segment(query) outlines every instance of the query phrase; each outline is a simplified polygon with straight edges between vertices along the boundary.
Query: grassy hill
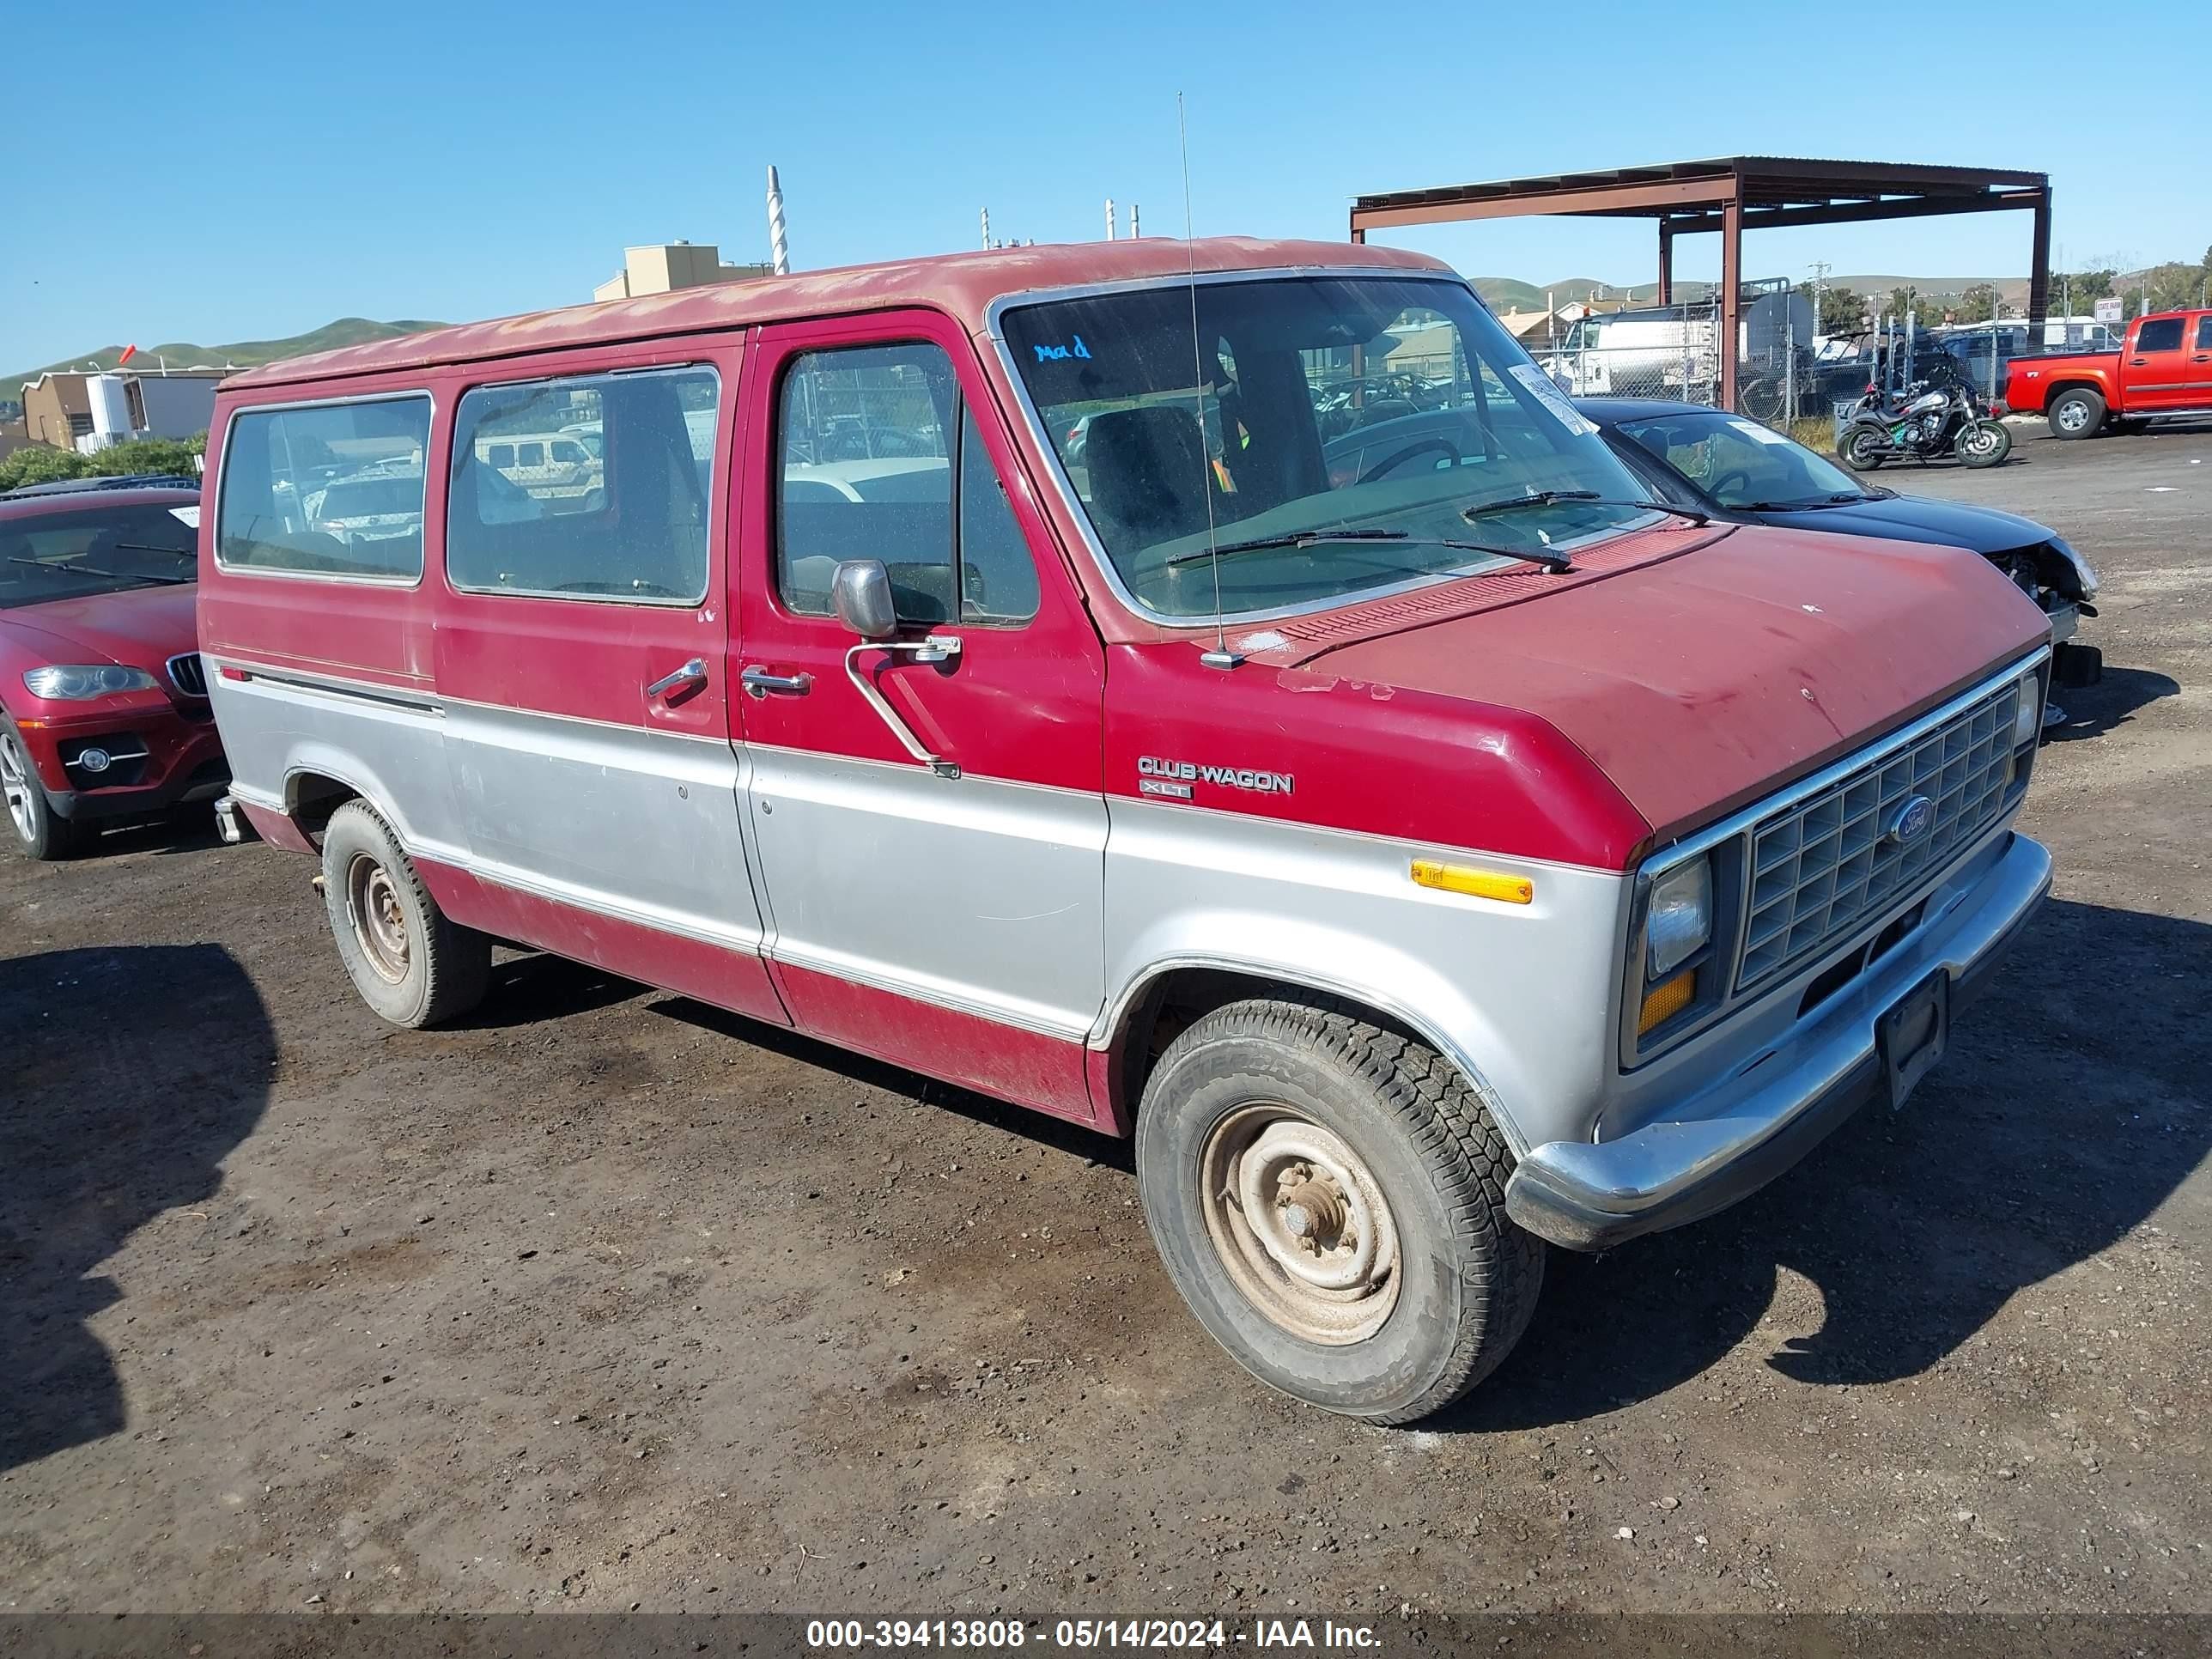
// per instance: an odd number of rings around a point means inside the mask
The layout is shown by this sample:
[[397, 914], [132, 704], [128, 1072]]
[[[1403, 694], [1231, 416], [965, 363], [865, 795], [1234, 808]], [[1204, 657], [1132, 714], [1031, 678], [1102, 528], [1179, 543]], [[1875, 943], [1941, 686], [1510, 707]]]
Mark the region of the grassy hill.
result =
[[[436, 322], [420, 319], [380, 321], [360, 318], [342, 318], [307, 332], [283, 338], [244, 341], [208, 345], [185, 342], [142, 344], [131, 364], [132, 369], [155, 370], [164, 360], [168, 368], [254, 366], [288, 357], [402, 336], [443, 325]], [[114, 367], [124, 348], [112, 344], [40, 368], [0, 378], [0, 394], [13, 400], [21, 384], [46, 372]]]

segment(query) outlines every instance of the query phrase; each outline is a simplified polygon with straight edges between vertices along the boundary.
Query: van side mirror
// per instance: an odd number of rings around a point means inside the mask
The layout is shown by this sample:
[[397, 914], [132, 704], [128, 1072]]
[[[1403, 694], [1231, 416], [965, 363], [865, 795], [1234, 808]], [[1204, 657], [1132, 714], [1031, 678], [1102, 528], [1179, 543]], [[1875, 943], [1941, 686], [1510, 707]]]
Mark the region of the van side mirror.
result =
[[865, 640], [879, 641], [891, 636], [897, 626], [895, 601], [887, 570], [881, 560], [855, 559], [840, 562], [834, 573], [831, 592], [834, 612], [842, 623]]

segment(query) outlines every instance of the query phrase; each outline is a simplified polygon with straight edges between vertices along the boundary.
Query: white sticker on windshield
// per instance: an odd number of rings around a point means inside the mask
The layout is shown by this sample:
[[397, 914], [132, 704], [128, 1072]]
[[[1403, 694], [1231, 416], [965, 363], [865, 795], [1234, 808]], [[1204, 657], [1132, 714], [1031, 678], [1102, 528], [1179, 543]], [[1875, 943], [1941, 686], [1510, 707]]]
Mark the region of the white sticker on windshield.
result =
[[196, 531], [199, 528], [201, 508], [199, 505], [194, 505], [169, 508], [171, 514], [186, 527]]
[[1599, 429], [1577, 410], [1554, 382], [1534, 363], [1510, 365], [1510, 374], [1535, 396], [1553, 415], [1577, 436], [1593, 434]]
[[1791, 441], [1787, 436], [1750, 420], [1732, 416], [1728, 418], [1726, 423], [1744, 435], [1762, 444], [1787, 446]]

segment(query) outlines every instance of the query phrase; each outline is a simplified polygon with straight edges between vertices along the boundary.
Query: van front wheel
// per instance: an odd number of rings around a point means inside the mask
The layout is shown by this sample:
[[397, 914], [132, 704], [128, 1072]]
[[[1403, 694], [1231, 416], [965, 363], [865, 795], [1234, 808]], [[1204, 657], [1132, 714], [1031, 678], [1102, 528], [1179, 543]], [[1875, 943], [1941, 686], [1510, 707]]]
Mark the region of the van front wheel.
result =
[[1507, 1219], [1503, 1194], [1512, 1158], [1480, 1099], [1443, 1058], [1415, 1040], [1377, 1027], [1337, 1002], [1258, 1000], [1231, 1004], [1198, 1020], [1168, 1048], [1147, 1081], [1137, 1120], [1135, 1170], [1146, 1217], [1170, 1278], [1207, 1331], [1255, 1376], [1304, 1402], [1377, 1423], [1402, 1424], [1430, 1415], [1467, 1392], [1497, 1366], [1526, 1328], [1540, 1288], [1545, 1246]]
[[487, 988], [491, 949], [489, 936], [451, 922], [436, 905], [388, 826], [364, 803], [352, 800], [338, 809], [330, 819], [322, 847], [325, 897], [329, 920], [341, 958], [362, 999], [382, 1018], [404, 1028], [417, 1029], [457, 1017], [477, 1006]]

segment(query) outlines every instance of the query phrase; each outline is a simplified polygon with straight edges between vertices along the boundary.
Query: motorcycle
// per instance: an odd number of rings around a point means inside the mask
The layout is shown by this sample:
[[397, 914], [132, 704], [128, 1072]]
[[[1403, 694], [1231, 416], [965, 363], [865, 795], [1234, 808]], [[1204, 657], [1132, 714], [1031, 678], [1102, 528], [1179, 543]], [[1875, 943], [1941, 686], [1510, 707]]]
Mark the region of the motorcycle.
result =
[[1923, 462], [1954, 454], [1966, 467], [1979, 469], [1999, 465], [2008, 457], [2013, 442], [2008, 428], [1988, 416], [1970, 380], [1954, 372], [1940, 372], [1914, 383], [1896, 398], [1886, 397], [1878, 386], [1869, 385], [1850, 413], [1838, 447], [1840, 457], [1854, 471], [1871, 471], [1890, 459], [1912, 459]]

